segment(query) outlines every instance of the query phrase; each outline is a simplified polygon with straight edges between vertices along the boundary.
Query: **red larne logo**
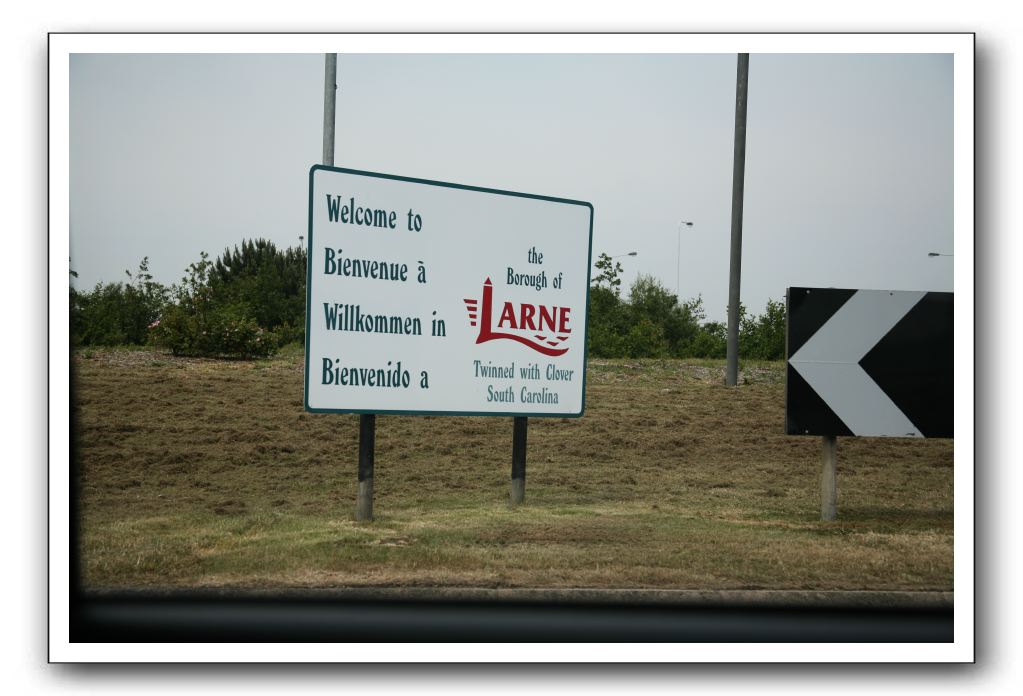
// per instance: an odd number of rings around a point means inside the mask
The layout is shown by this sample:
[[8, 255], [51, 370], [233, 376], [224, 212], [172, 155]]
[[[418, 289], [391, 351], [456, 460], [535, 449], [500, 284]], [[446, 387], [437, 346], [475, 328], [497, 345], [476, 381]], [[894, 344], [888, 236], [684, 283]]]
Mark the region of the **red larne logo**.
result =
[[481, 304], [475, 299], [464, 299], [468, 311], [471, 326], [476, 326], [478, 317], [479, 331], [476, 344], [499, 339], [510, 339], [521, 343], [545, 355], [560, 356], [570, 349], [557, 347], [570, 337], [569, 316], [571, 308], [520, 303], [517, 308], [512, 302], [504, 302], [495, 328], [493, 324], [493, 287], [489, 277], [483, 285], [483, 294]]

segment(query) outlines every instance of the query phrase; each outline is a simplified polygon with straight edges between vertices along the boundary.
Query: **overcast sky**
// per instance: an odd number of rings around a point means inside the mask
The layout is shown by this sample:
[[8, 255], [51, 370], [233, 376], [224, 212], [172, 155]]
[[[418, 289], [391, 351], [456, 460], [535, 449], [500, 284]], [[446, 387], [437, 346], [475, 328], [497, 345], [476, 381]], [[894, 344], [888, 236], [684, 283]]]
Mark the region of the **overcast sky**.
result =
[[[625, 288], [641, 273], [652, 274], [671, 290], [686, 298], [702, 294], [709, 319], [724, 320], [727, 302], [736, 55], [340, 55], [335, 165], [364, 170], [589, 201], [594, 207], [593, 253], [624, 254]], [[324, 55], [75, 55], [70, 62], [71, 265], [78, 273], [77, 288], [120, 279], [146, 255], [156, 280], [170, 284], [205, 250], [214, 256], [247, 238], [267, 238], [282, 246], [294, 246], [307, 231], [308, 167], [321, 161]], [[953, 253], [953, 67], [951, 55], [752, 55], [750, 60], [742, 279], [742, 302], [758, 314], [769, 298], [782, 299], [786, 286], [953, 290], [952, 258], [928, 258], [927, 252]], [[695, 222], [678, 232], [680, 219]]]

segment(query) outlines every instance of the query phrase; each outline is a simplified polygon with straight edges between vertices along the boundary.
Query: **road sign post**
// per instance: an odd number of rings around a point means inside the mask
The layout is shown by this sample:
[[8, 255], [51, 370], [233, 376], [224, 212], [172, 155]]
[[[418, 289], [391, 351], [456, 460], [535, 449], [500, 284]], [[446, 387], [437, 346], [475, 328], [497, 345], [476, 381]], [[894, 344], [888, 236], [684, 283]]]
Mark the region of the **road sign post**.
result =
[[786, 292], [787, 320], [786, 434], [794, 435], [819, 435], [823, 437], [822, 520], [833, 520], [836, 515], [837, 436], [923, 437], [953, 437], [953, 293], [794, 287]]
[[[375, 432], [375, 416], [371, 414], [359, 414], [359, 449], [356, 517], [357, 521], [372, 521]], [[324, 84], [323, 152], [322, 163], [326, 166], [333, 166], [335, 153], [336, 103], [337, 79], [337, 53], [326, 53], [325, 58]]]
[[513, 425], [512, 467], [510, 501], [513, 506], [523, 503], [525, 490], [526, 456], [528, 417], [514, 417]]
[[526, 417], [580, 417], [584, 409], [586, 359], [585, 353], [593, 210], [587, 202], [317, 165], [310, 170], [306, 339], [305, 408], [312, 412], [360, 413], [360, 520], [372, 516], [372, 449], [374, 414], [480, 415], [515, 417], [512, 503], [524, 497]]
[[375, 414], [360, 414], [359, 422], [358, 496], [357, 500], [356, 521], [373, 521], [373, 491], [375, 448]]
[[833, 521], [837, 514], [837, 438], [833, 436], [822, 436], [822, 445], [821, 508], [821, 517], [823, 521]]

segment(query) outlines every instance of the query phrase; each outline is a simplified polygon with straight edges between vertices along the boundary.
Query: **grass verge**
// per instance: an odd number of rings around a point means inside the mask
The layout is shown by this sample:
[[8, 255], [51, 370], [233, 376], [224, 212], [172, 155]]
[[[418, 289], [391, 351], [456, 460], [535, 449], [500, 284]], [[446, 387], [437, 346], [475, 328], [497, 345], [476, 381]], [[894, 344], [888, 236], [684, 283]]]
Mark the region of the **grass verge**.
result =
[[419, 586], [751, 589], [952, 590], [952, 440], [839, 439], [839, 520], [819, 522], [820, 439], [783, 436], [784, 371], [781, 363], [745, 364], [738, 389], [723, 387], [723, 361], [590, 360], [584, 418], [530, 420], [525, 506], [513, 509], [507, 505], [510, 468], [511, 418], [380, 416], [377, 421], [375, 522], [354, 523], [358, 417], [303, 412], [301, 351], [257, 361], [182, 359], [151, 351], [95, 349], [72, 356], [83, 579], [86, 586]]

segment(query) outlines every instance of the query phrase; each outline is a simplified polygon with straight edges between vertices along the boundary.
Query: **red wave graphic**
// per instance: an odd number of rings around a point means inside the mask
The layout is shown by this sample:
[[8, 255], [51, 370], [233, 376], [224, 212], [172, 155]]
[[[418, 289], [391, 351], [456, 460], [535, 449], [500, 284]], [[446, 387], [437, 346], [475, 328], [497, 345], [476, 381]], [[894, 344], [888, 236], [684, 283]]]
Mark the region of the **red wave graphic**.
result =
[[[567, 352], [569, 348], [557, 349], [546, 346], [519, 335], [503, 332], [496, 332], [491, 329], [492, 323], [492, 284], [489, 276], [484, 283], [480, 322], [480, 331], [476, 340], [476, 344], [498, 339], [510, 339], [521, 343], [543, 354], [550, 356], [559, 356]], [[476, 320], [477, 299], [464, 298], [471, 320]], [[558, 336], [556, 341], [546, 341], [550, 346], [554, 346], [568, 338], [567, 336]], [[535, 335], [537, 339], [545, 340], [546, 336]], [[470, 326], [475, 326], [477, 322], [471, 321]]]
[[480, 333], [476, 341], [477, 344], [497, 339], [509, 339], [517, 341], [546, 355], [553, 356], [563, 355], [569, 348], [559, 349], [550, 348], [518, 335], [507, 333], [490, 331], [485, 327], [481, 327]]

